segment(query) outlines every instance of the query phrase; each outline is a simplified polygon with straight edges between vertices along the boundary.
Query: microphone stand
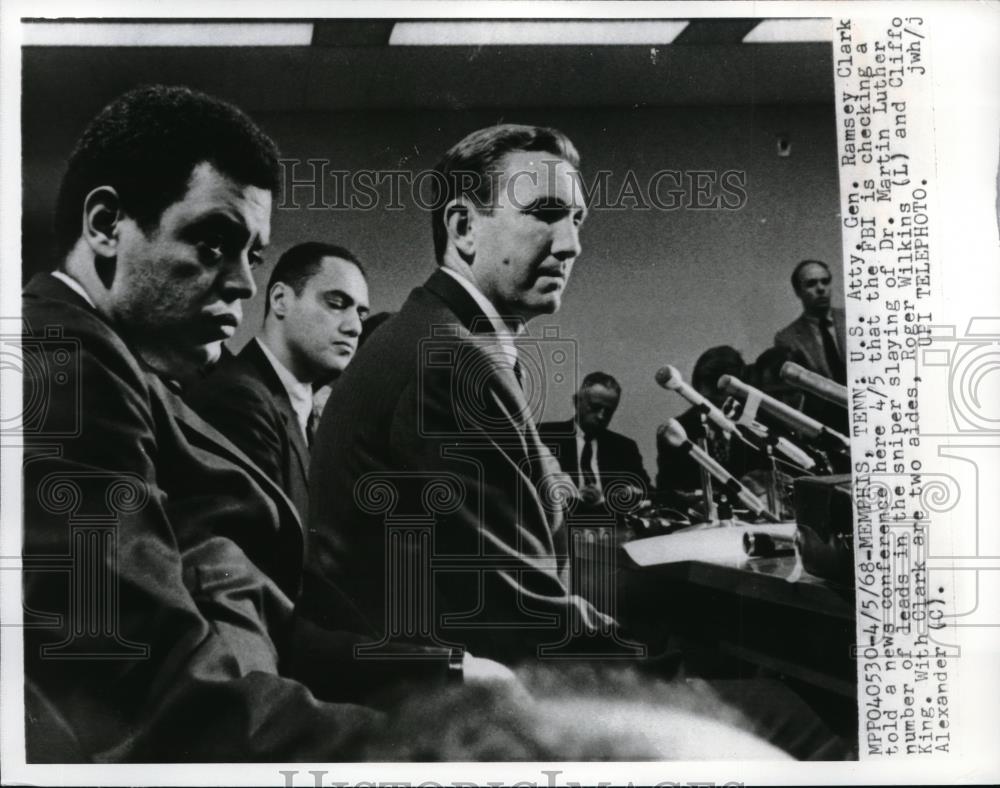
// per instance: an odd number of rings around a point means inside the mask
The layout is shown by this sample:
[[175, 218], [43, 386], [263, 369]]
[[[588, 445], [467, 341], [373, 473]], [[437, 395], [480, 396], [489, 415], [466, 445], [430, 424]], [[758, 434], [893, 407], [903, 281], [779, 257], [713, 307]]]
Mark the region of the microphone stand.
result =
[[767, 499], [769, 511], [776, 513], [780, 517], [782, 511], [781, 502], [781, 497], [778, 485], [778, 472], [777, 463], [774, 454], [774, 445], [769, 441], [765, 444], [765, 448], [769, 471], [769, 482], [767, 486]]
[[[714, 523], [718, 523], [718, 514], [714, 498], [714, 494], [711, 474], [703, 467], [699, 466], [703, 492], [705, 500], [705, 510], [709, 522]], [[699, 447], [707, 454], [709, 453], [707, 440], [708, 424], [707, 414], [703, 410], [699, 409], [700, 420], [702, 428], [702, 432], [701, 436], [698, 440]]]

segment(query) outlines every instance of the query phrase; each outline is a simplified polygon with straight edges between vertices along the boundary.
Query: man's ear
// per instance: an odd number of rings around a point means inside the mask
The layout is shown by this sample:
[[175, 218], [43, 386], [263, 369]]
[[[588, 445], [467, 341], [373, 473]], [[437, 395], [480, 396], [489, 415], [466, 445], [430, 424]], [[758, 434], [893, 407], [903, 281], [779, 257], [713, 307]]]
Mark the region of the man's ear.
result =
[[270, 310], [278, 319], [283, 319], [286, 315], [289, 308], [288, 297], [288, 284], [280, 282], [275, 282], [268, 293], [268, 299]]
[[464, 199], [456, 198], [446, 205], [444, 211], [444, 220], [450, 242], [465, 260], [470, 263], [475, 254], [475, 224], [478, 217], [475, 211]]
[[123, 215], [118, 194], [115, 189], [109, 186], [102, 186], [94, 189], [87, 195], [84, 202], [82, 236], [98, 259], [112, 259], [117, 256], [120, 225]]

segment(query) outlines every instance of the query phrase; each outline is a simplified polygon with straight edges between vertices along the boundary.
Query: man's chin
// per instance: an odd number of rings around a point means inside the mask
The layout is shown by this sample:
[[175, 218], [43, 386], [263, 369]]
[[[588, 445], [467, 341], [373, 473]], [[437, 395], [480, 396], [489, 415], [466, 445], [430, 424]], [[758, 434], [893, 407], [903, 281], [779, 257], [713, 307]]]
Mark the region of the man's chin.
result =
[[213, 366], [221, 359], [223, 342], [221, 339], [198, 347], [198, 355], [201, 361], [201, 365], [207, 367]]
[[537, 315], [553, 314], [560, 309], [562, 300], [562, 291], [558, 290], [542, 294], [533, 299], [530, 305], [532, 314]]
[[222, 352], [223, 340], [215, 340], [202, 344], [190, 344], [161, 342], [137, 343], [135, 349], [145, 362], [160, 374], [183, 383], [198, 378], [220, 360]]

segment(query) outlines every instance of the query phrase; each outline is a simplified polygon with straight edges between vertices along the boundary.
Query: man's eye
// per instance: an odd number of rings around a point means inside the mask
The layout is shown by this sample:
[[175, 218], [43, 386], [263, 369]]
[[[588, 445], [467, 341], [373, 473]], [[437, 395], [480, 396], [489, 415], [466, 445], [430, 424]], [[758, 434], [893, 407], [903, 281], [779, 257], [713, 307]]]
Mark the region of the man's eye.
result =
[[262, 253], [258, 250], [250, 252], [248, 257], [250, 268], [256, 268], [262, 265], [264, 261]]
[[224, 239], [220, 236], [213, 236], [202, 240], [198, 245], [208, 259], [215, 261], [221, 260], [225, 252], [225, 244]]
[[531, 211], [532, 215], [544, 222], [551, 224], [558, 222], [567, 215], [567, 211], [563, 208], [555, 207], [546, 207], [542, 206], [536, 208]]

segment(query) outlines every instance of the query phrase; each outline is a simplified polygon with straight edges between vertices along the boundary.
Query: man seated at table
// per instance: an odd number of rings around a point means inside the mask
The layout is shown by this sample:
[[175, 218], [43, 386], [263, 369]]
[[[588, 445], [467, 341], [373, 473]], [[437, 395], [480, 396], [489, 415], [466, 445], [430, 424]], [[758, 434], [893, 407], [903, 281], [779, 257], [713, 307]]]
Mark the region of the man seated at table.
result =
[[[273, 479], [181, 401], [183, 386], [216, 360], [241, 319], [241, 302], [256, 292], [252, 272], [269, 240], [272, 197], [278, 187], [278, 154], [273, 142], [236, 107], [185, 88], [156, 86], [128, 92], [104, 109], [89, 125], [70, 158], [57, 204], [58, 269], [35, 275], [23, 290], [24, 346], [36, 363], [25, 364], [25, 393], [47, 395], [41, 423], [27, 425], [24, 458], [24, 605], [45, 624], [24, 628], [28, 761], [292, 761], [354, 760], [357, 740], [372, 735], [380, 716], [363, 706], [318, 700], [357, 699], [361, 682], [351, 665], [336, 662], [343, 642], [336, 632], [320, 633], [303, 652], [334, 655], [310, 687], [288, 677], [293, 610], [302, 574], [304, 535], [297, 511]], [[446, 649], [427, 664], [426, 677], [445, 680], [451, 655]]]
[[[676, 418], [693, 444], [705, 438], [708, 453], [737, 479], [743, 476], [752, 466], [751, 450], [738, 440], [734, 440], [709, 421], [704, 424], [699, 410], [693, 406]], [[741, 354], [731, 346], [716, 346], [705, 351], [695, 362], [691, 383], [692, 387], [707, 400], [720, 409], [724, 406], [728, 395], [717, 386], [720, 376], [731, 375], [745, 380], [747, 367]], [[683, 450], [670, 445], [664, 436], [657, 435], [657, 492], [665, 502], [676, 503], [679, 498], [671, 497], [670, 493], [688, 493], [699, 490], [702, 486], [700, 466]]]
[[583, 378], [578, 391], [573, 395], [574, 417], [566, 421], [546, 422], [539, 425], [539, 435], [556, 457], [562, 468], [572, 479], [580, 490], [584, 503], [595, 505], [604, 500], [605, 487], [608, 483], [624, 485], [632, 490], [631, 496], [637, 502], [647, 497], [650, 489], [650, 481], [635, 441], [609, 429], [610, 425], [621, 399], [621, 386], [615, 378], [603, 372], [591, 372]]
[[303, 521], [307, 520], [309, 500], [308, 485], [309, 449], [315, 429], [313, 385], [343, 372], [355, 354], [364, 319], [369, 312], [367, 279], [359, 261], [348, 249], [325, 242], [304, 242], [285, 251], [270, 274], [265, 297], [265, 314], [262, 329], [237, 355], [220, 362], [202, 382], [184, 395], [189, 405], [247, 454], [290, 497]]

